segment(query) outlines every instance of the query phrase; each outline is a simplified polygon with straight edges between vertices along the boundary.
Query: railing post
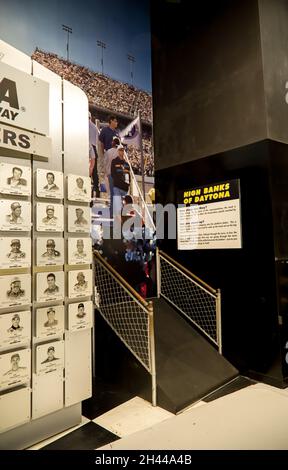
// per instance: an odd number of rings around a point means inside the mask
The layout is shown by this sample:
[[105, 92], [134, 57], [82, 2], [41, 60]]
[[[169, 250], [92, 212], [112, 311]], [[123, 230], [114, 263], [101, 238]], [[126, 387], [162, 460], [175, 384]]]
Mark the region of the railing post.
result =
[[156, 251], [156, 280], [157, 294], [157, 298], [160, 298], [161, 292], [161, 264], [159, 249], [157, 246]]
[[154, 321], [153, 302], [149, 301], [148, 307], [149, 315], [149, 346], [150, 352], [151, 370], [152, 392], [152, 404], [153, 406], [157, 406], [157, 390], [156, 371], [155, 348], [155, 342], [154, 325]]
[[221, 353], [222, 355], [222, 333], [221, 314], [221, 290], [219, 289], [217, 289], [216, 300], [216, 326], [217, 342], [220, 355]]

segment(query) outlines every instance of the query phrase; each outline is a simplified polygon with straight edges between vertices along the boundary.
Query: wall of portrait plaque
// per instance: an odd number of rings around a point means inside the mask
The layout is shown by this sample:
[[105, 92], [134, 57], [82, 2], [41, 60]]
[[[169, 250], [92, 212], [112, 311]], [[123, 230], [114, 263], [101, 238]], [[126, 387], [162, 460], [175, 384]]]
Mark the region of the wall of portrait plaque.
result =
[[31, 349], [21, 349], [23, 350], [11, 351], [0, 355], [0, 390], [17, 386], [28, 383], [31, 378]]
[[49, 271], [51, 272], [36, 273], [36, 300], [39, 302], [44, 302], [53, 301], [64, 300], [64, 271]]
[[37, 197], [59, 199], [63, 199], [63, 173], [58, 171], [54, 171], [38, 169], [36, 171], [36, 193]]
[[40, 203], [36, 203], [36, 230], [42, 232], [63, 232], [64, 228], [64, 206], [60, 204]]
[[68, 296], [71, 298], [75, 298], [88, 296], [92, 296], [92, 270], [85, 269], [83, 270], [77, 270], [69, 271], [68, 276]]
[[10, 347], [15, 345], [16, 346], [30, 342], [31, 336], [31, 314], [30, 309], [26, 311], [22, 311], [10, 313], [0, 314], [0, 348]]
[[68, 264], [72, 265], [85, 264], [92, 264], [92, 242], [91, 238], [82, 238], [76, 237], [78, 238], [68, 238]]
[[90, 233], [90, 222], [91, 218], [90, 213], [90, 208], [83, 206], [68, 206], [68, 232], [81, 233]]
[[80, 302], [69, 304], [68, 317], [68, 329], [72, 331], [78, 331], [83, 329], [92, 328], [93, 324], [92, 316], [93, 314], [93, 305], [92, 301], [83, 301], [85, 302]]
[[55, 341], [39, 345], [36, 346], [36, 374], [44, 374], [53, 372], [58, 371], [64, 367], [64, 341]]
[[19, 195], [27, 196], [31, 195], [31, 171], [30, 167], [26, 166], [15, 165], [6, 163], [0, 163], [0, 193], [4, 194]]
[[52, 336], [59, 335], [64, 333], [64, 305], [58, 306], [52, 306], [41, 308], [36, 310], [36, 336], [39, 338], [49, 338]]
[[67, 197], [69, 201], [75, 201], [90, 202], [91, 198], [91, 181], [90, 177], [88, 177], [77, 175], [73, 175], [69, 174], [67, 177], [67, 183], [68, 197]]
[[19, 268], [27, 268], [31, 266], [31, 238], [25, 237], [0, 237], [0, 244], [1, 248], [0, 253], [0, 269]]
[[22, 232], [31, 230], [31, 206], [30, 202], [26, 201], [19, 200], [15, 201], [7, 200], [0, 200], [0, 211], [1, 215], [0, 224], [0, 231], [17, 231]]
[[0, 309], [3, 308], [12, 307], [22, 305], [26, 305], [31, 303], [31, 278], [30, 274], [20, 274], [18, 275], [8, 275], [0, 277]]
[[64, 238], [50, 237], [52, 238], [37, 238], [36, 242], [37, 266], [64, 265]]

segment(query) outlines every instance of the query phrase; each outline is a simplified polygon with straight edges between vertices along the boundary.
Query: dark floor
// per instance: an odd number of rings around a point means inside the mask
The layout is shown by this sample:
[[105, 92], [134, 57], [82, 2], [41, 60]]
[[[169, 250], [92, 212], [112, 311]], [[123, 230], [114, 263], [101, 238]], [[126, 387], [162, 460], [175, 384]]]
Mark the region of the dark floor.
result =
[[206, 396], [203, 400], [203, 401], [208, 402], [210, 402], [217, 399], [239, 390], [247, 387], [256, 383], [258, 383], [257, 382], [243, 376], [239, 376], [229, 383], [226, 384], [222, 387]]
[[42, 448], [41, 450], [91, 450], [96, 449], [109, 443], [119, 439], [119, 437], [100, 426], [95, 423], [91, 421], [61, 438]]

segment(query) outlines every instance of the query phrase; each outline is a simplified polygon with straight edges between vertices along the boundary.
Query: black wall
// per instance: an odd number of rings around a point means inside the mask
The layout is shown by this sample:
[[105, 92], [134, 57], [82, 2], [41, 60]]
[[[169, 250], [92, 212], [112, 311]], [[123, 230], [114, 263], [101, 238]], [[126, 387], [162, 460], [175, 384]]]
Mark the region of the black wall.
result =
[[[151, 2], [152, 19], [154, 128], [157, 203], [177, 202], [177, 191], [236, 178], [240, 178], [243, 248], [238, 250], [177, 250], [176, 240], [162, 241], [162, 247], [204, 280], [222, 291], [223, 349], [225, 356], [244, 373], [260, 378], [283, 387], [288, 376], [286, 360], [288, 333], [288, 148], [285, 143], [288, 136], [288, 106], [285, 100], [285, 83], [288, 78], [288, 50], [287, 7], [287, 2], [283, 0], [216, 1], [210, 8], [206, 2], [171, 1], [158, 0]], [[163, 23], [156, 20], [156, 13], [165, 16]]]
[[185, 0], [173, 3], [162, 0], [151, 1], [152, 18], [153, 62], [154, 137], [156, 170], [237, 147], [263, 139], [266, 135], [266, 122], [258, 4], [256, 0], [241, 0], [209, 2], [201, 2]]

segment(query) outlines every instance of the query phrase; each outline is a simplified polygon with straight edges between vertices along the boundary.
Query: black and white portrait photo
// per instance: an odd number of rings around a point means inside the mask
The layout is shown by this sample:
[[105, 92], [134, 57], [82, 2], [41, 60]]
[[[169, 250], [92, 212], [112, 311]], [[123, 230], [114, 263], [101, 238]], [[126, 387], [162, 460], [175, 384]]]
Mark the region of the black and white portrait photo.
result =
[[70, 304], [69, 303], [68, 320], [68, 329], [74, 331], [83, 329], [92, 328], [92, 321], [93, 305], [92, 301], [86, 301], [82, 302]]
[[62, 300], [64, 297], [64, 271], [58, 271], [56, 272], [51, 272], [37, 273], [36, 292], [37, 290], [37, 302], [43, 302], [55, 300]]
[[36, 316], [36, 334], [38, 338], [49, 337], [62, 334], [64, 331], [64, 305], [58, 306], [49, 306], [51, 307], [37, 309]]
[[31, 171], [30, 167], [26, 166], [21, 166], [4, 163], [0, 163], [0, 193], [4, 194], [8, 194], [21, 195], [27, 196], [31, 195]]
[[92, 264], [92, 243], [91, 238], [68, 238], [68, 264], [74, 265], [81, 264]]
[[69, 206], [68, 209], [68, 232], [85, 233], [90, 233], [90, 209], [89, 207], [85, 207]]
[[37, 266], [61, 265], [65, 264], [64, 263], [64, 239], [55, 237], [53, 238], [42, 238], [38, 237], [36, 242], [37, 262]]
[[31, 340], [31, 311], [22, 311], [22, 312], [10, 313], [0, 315], [0, 348], [7, 346], [14, 345], [20, 345]]
[[3, 308], [21, 305], [25, 305], [31, 303], [31, 278], [30, 274], [21, 274], [17, 275], [9, 275], [0, 277], [0, 308]]
[[37, 231], [63, 232], [64, 228], [64, 209], [63, 205], [59, 204], [54, 204], [37, 203], [36, 207], [36, 211], [37, 225], [36, 227]]
[[90, 202], [91, 198], [91, 181], [90, 177], [85, 176], [73, 175], [69, 174], [67, 178], [68, 190], [68, 201], [77, 201]]
[[31, 231], [31, 206], [30, 202], [26, 201], [19, 201], [1, 200], [0, 203], [1, 218], [0, 221], [0, 231]]
[[63, 369], [64, 365], [64, 341], [55, 341], [37, 346], [36, 351], [36, 373], [38, 374], [49, 373], [55, 370]]
[[31, 377], [31, 349], [24, 349], [0, 355], [0, 390], [7, 388], [14, 387], [29, 382]]
[[0, 253], [0, 269], [10, 268], [31, 267], [31, 239], [26, 237], [19, 237], [15, 238], [9, 237], [0, 238], [0, 244], [1, 248]]
[[38, 197], [48, 198], [63, 199], [63, 173], [58, 171], [51, 171], [40, 169], [36, 169], [36, 193]]
[[72, 298], [83, 297], [92, 295], [92, 270], [88, 269], [78, 271], [78, 270], [73, 271], [69, 271], [68, 276], [68, 283], [69, 297]]

